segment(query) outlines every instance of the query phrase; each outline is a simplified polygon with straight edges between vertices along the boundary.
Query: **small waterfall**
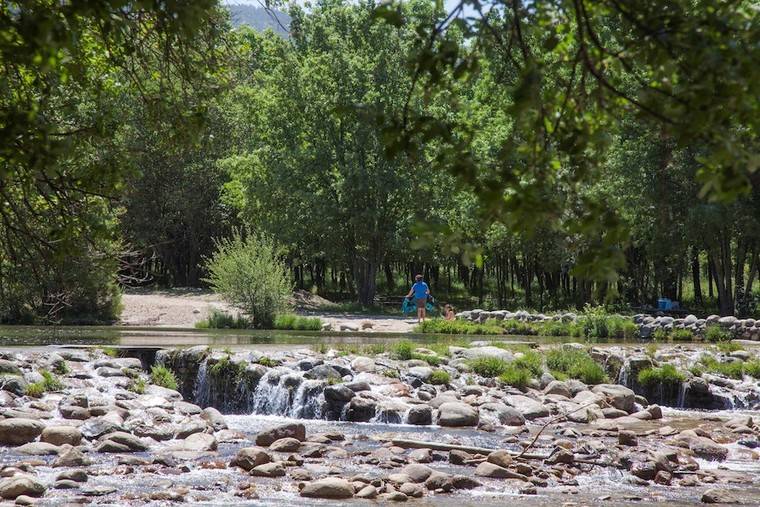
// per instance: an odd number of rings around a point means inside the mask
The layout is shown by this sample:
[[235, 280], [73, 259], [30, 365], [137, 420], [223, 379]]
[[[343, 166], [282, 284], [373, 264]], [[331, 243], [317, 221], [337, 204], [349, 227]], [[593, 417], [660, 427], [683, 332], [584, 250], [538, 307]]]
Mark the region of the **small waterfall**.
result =
[[685, 408], [685, 403], [689, 388], [689, 382], [681, 382], [679, 386], [678, 396], [677, 397], [676, 408]]
[[287, 416], [296, 418], [315, 419], [321, 418], [324, 400], [323, 391], [326, 384], [324, 381], [304, 379], [300, 373], [284, 368], [276, 368], [268, 371], [261, 379], [252, 395], [253, 400], [252, 413], [258, 414]]
[[207, 361], [203, 361], [199, 367], [197, 376], [193, 391], [193, 398], [196, 404], [202, 407], [207, 407], [211, 405], [211, 401], [209, 398], [210, 389], [208, 383], [208, 370]]

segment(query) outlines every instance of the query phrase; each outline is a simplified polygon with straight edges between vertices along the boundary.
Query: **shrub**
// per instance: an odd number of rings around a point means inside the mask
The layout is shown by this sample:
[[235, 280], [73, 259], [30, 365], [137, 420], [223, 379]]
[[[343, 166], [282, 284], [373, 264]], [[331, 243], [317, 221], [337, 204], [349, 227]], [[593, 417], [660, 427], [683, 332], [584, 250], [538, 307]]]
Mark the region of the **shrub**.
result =
[[583, 324], [576, 322], [549, 321], [538, 326], [538, 334], [548, 336], [559, 336], [582, 337], [584, 334], [584, 329]]
[[[271, 368], [274, 367], [279, 366], [280, 363], [277, 361], [268, 357], [269, 356], [263, 356], [256, 362], [259, 364], [263, 366]], [[245, 369], [245, 366], [241, 364], [242, 369]]]
[[121, 352], [119, 349], [112, 347], [103, 347], [102, 350], [105, 355], [110, 356], [108, 357], [116, 358], [120, 357]]
[[415, 347], [413, 343], [409, 341], [403, 340], [394, 344], [392, 349], [393, 355], [396, 359], [403, 360], [408, 360], [412, 359], [413, 352]]
[[245, 329], [250, 327], [249, 320], [240, 315], [234, 316], [228, 313], [214, 309], [213, 309], [209, 315], [208, 319], [196, 322], [195, 327], [199, 329]]
[[70, 368], [65, 360], [56, 363], [53, 367], [54, 372], [59, 375], [65, 375], [69, 373], [70, 373], [71, 369]]
[[731, 334], [720, 326], [718, 325], [708, 325], [705, 330], [705, 339], [711, 342], [716, 342], [729, 341], [731, 338]]
[[448, 385], [451, 379], [449, 373], [444, 370], [438, 369], [434, 370], [430, 378], [429, 383], [435, 385]]
[[152, 383], [155, 385], [174, 390], [178, 390], [178, 383], [174, 372], [168, 368], [162, 365], [153, 365], [150, 374]]
[[527, 386], [531, 379], [530, 371], [514, 364], [509, 364], [499, 376], [500, 381], [508, 385], [518, 388], [523, 388]]
[[36, 398], [40, 398], [46, 391], [45, 387], [43, 382], [34, 382], [36, 383], [31, 383], [26, 386], [25, 390], [25, 394], [30, 397]]
[[670, 364], [665, 364], [657, 368], [648, 368], [640, 371], [637, 378], [639, 383], [646, 387], [652, 387], [657, 385], [661, 385], [665, 388], [677, 386], [686, 380], [685, 375]]
[[275, 320], [274, 325], [275, 329], [306, 330], [318, 331], [322, 329], [322, 322], [320, 318], [316, 317], [308, 317], [289, 314], [278, 315]]
[[608, 336], [611, 337], [629, 339], [635, 338], [638, 334], [638, 326], [633, 321], [628, 318], [617, 315], [613, 315], [605, 317], [599, 317], [606, 319], [605, 325], [607, 329]]
[[685, 329], [675, 329], [671, 331], [669, 337], [674, 341], [689, 341], [693, 340], [694, 336], [691, 330]]
[[531, 350], [523, 352], [521, 356], [515, 358], [514, 363], [517, 367], [524, 369], [530, 372], [531, 376], [538, 377], [543, 373], [543, 358], [539, 353]]
[[606, 338], [609, 334], [608, 323], [609, 316], [606, 311], [602, 306], [597, 306], [595, 307], [588, 304], [585, 307], [581, 320], [584, 326], [584, 333], [586, 337]]
[[483, 377], [493, 378], [499, 376], [507, 369], [509, 362], [496, 357], [481, 357], [479, 358], [473, 359], [468, 362], [469, 365], [475, 373]]
[[52, 373], [46, 370], [40, 370], [40, 374], [42, 375], [43, 379], [43, 385], [46, 391], [55, 391], [63, 389], [64, 387], [63, 383]]
[[547, 354], [546, 363], [551, 372], [557, 376], [555, 372], [580, 380], [588, 384], [598, 384], [607, 380], [607, 376], [603, 368], [593, 360], [587, 352], [573, 349], [553, 349]]
[[277, 314], [286, 309], [292, 287], [288, 275], [288, 270], [282, 258], [282, 250], [268, 237], [252, 234], [245, 238], [239, 232], [235, 232], [232, 237], [215, 242], [216, 249], [212, 257], [206, 260], [205, 266], [209, 273], [205, 281], [228, 302], [240, 308], [248, 317], [254, 327], [271, 327]]
[[652, 338], [657, 341], [664, 341], [668, 339], [668, 334], [666, 330], [662, 328], [656, 328], [652, 335]]

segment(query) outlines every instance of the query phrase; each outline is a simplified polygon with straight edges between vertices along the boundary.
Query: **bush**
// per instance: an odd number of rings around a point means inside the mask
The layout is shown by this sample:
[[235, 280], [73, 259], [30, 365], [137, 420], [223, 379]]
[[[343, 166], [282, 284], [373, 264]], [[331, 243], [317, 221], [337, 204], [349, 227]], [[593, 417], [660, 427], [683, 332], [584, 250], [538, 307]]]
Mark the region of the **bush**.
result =
[[154, 365], [151, 369], [151, 380], [154, 385], [160, 386], [169, 389], [174, 390], [178, 390], [178, 383], [174, 372], [162, 365]]
[[676, 341], [693, 341], [694, 335], [691, 330], [685, 329], [675, 329], [671, 331], [669, 336], [671, 340]]
[[435, 385], [448, 385], [451, 379], [449, 373], [444, 370], [438, 369], [439, 370], [434, 370], [430, 378], [429, 383]]
[[648, 368], [640, 371], [637, 378], [639, 383], [646, 387], [652, 387], [657, 385], [661, 385], [665, 388], [677, 386], [686, 380], [685, 375], [670, 364], [665, 364], [658, 368]]
[[396, 359], [403, 360], [408, 360], [412, 359], [413, 352], [415, 347], [413, 343], [409, 341], [404, 340], [398, 342], [393, 345], [393, 355]]
[[668, 338], [668, 334], [666, 330], [662, 328], [656, 328], [652, 335], [652, 338], [657, 341], [666, 341]]
[[25, 387], [25, 393], [29, 396], [38, 398], [42, 396], [45, 392], [58, 391], [64, 388], [63, 383], [52, 373], [46, 370], [40, 370], [39, 372], [43, 379], [41, 381], [29, 384]]
[[548, 336], [561, 336], [580, 337], [584, 336], [584, 329], [583, 324], [576, 322], [549, 321], [540, 325], [538, 329], [538, 334]]
[[274, 323], [274, 328], [284, 330], [309, 330], [318, 331], [322, 329], [322, 322], [320, 318], [316, 317], [308, 317], [291, 314], [285, 314], [276, 316]]
[[514, 319], [507, 319], [500, 322], [501, 327], [505, 330], [507, 334], [530, 336], [538, 334], [538, 329], [529, 323]]
[[568, 377], [578, 379], [587, 384], [598, 384], [607, 381], [607, 376], [603, 368], [593, 360], [587, 352], [573, 349], [553, 349], [547, 354], [546, 363], [548, 368], [557, 377], [556, 373], [563, 374]]
[[70, 373], [71, 369], [70, 368], [65, 360], [56, 363], [53, 367], [54, 372], [59, 375], [65, 375], [69, 373]]
[[608, 322], [609, 316], [606, 311], [602, 306], [597, 306], [595, 307], [588, 304], [585, 307], [581, 320], [584, 326], [584, 333], [586, 337], [605, 338], [609, 335]]
[[26, 386], [25, 390], [25, 394], [30, 397], [36, 398], [40, 398], [46, 391], [45, 387], [43, 382], [34, 382], [36, 383], [31, 383]]
[[744, 364], [744, 374], [748, 375], [757, 379], [760, 379], [760, 360], [754, 359], [756, 360], [746, 361]]
[[534, 351], [524, 351], [521, 356], [515, 358], [514, 363], [517, 367], [524, 369], [530, 372], [532, 376], [539, 377], [543, 372], [543, 359], [541, 355]]
[[744, 364], [742, 361], [720, 362], [710, 356], [706, 356], [701, 359], [702, 364], [708, 372], [715, 373], [731, 378], [738, 379], [742, 379], [744, 372]]
[[196, 323], [195, 327], [199, 329], [245, 329], [250, 327], [249, 320], [240, 315], [236, 316], [214, 309], [209, 315], [208, 319]]
[[499, 376], [500, 381], [508, 385], [518, 388], [523, 388], [527, 386], [531, 379], [531, 371], [514, 364], [509, 364]]
[[424, 361], [428, 363], [429, 365], [434, 366], [438, 366], [442, 363], [441, 358], [435, 355], [423, 354], [413, 352], [411, 358]]
[[710, 325], [706, 327], [705, 334], [705, 339], [711, 342], [716, 342], [729, 341], [731, 338], [731, 334], [720, 326], [718, 325]]
[[145, 393], [146, 389], [146, 383], [144, 379], [139, 377], [133, 381], [129, 386], [129, 390], [137, 394], [141, 395]]
[[473, 359], [468, 362], [469, 365], [475, 373], [483, 377], [493, 378], [498, 376], [507, 370], [509, 362], [496, 357], [481, 357], [479, 358]]
[[288, 270], [282, 259], [282, 250], [270, 239], [264, 236], [250, 235], [244, 239], [238, 231], [230, 238], [216, 241], [216, 249], [211, 259], [206, 259], [206, 268], [210, 275], [204, 280], [228, 302], [240, 308], [248, 317], [254, 327], [271, 327], [277, 314], [285, 310], [292, 288], [288, 275]]

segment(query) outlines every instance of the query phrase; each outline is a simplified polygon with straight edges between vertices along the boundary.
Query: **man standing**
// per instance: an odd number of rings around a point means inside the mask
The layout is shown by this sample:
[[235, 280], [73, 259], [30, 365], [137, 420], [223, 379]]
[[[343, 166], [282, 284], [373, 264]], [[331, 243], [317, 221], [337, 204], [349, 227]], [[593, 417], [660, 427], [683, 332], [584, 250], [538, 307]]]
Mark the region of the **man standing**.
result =
[[410, 297], [413, 295], [416, 305], [417, 310], [418, 322], [422, 322], [425, 320], [427, 299], [430, 294], [430, 290], [427, 284], [423, 280], [423, 276], [419, 274], [415, 276], [415, 281], [406, 297]]

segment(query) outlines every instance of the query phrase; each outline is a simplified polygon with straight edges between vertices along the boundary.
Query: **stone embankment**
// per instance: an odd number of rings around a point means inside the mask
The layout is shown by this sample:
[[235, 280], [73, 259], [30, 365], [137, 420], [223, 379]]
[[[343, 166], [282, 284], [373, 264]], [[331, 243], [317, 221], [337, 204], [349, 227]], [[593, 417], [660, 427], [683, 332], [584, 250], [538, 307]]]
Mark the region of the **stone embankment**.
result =
[[[711, 315], [706, 318], [699, 318], [694, 315], [689, 315], [683, 318], [676, 318], [666, 315], [654, 316], [646, 314], [637, 314], [629, 318], [638, 326], [638, 334], [640, 338], [653, 338], [658, 329], [668, 332], [680, 329], [691, 331], [696, 337], [703, 337], [709, 326], [716, 326], [728, 332], [733, 338], [760, 341], [760, 321], [752, 318], [740, 319], [733, 316], [725, 316]], [[528, 322], [548, 322], [552, 321], [575, 322], [583, 317], [579, 314], [571, 312], [548, 315], [541, 313], [531, 313], [522, 310], [513, 312], [506, 310], [487, 311], [478, 309], [460, 312], [456, 315], [457, 319], [477, 323], [485, 323], [491, 319], [498, 321], [513, 320]]]
[[[609, 380], [591, 386], [573, 378], [560, 379], [547, 369], [518, 389], [494, 377], [476, 365], [515, 365], [530, 352], [477, 342], [470, 347], [450, 347], [443, 353], [417, 347], [413, 359], [400, 359], [389, 352], [360, 355], [338, 351], [287, 351], [268, 356], [255, 352], [234, 354], [199, 348], [159, 351], [156, 362], [175, 371], [179, 383], [177, 391], [151, 383], [152, 378], [138, 359], [109, 357], [98, 351], [0, 353], [0, 498], [21, 504], [102, 502], [123, 505], [138, 505], [151, 502], [235, 502], [234, 498], [293, 498], [372, 499], [388, 502], [481, 490], [489, 496], [508, 494], [533, 495], [601, 495], [621, 501], [645, 497], [650, 486], [677, 487], [680, 500], [713, 502], [733, 499], [758, 502], [746, 485], [753, 482], [753, 473], [736, 471], [736, 465], [757, 460], [760, 431], [753, 417], [741, 415], [715, 417], [696, 412], [680, 420], [632, 389]], [[593, 349], [586, 351], [616, 380], [629, 378], [642, 368], [693, 360], [695, 351], [673, 346], [645, 359], [643, 350]], [[272, 421], [253, 433], [231, 424], [230, 413], [290, 416], [298, 421]], [[419, 427], [437, 425], [445, 429], [410, 434], [400, 440], [393, 426], [370, 437], [368, 428], [402, 422]], [[617, 473], [628, 489], [602, 492], [581, 477]], [[310, 431], [309, 419], [373, 422], [375, 426], [344, 424], [338, 430]], [[725, 389], [726, 382], [707, 380], [707, 387]], [[566, 350], [586, 352], [584, 345], [568, 343]], [[704, 464], [731, 461], [732, 469]], [[721, 361], [720, 353], [708, 352]]]

